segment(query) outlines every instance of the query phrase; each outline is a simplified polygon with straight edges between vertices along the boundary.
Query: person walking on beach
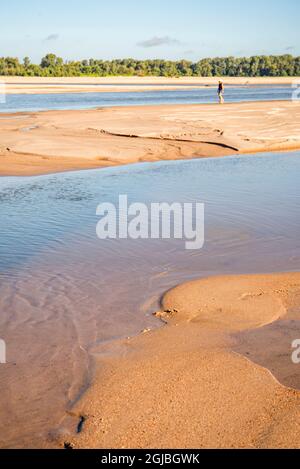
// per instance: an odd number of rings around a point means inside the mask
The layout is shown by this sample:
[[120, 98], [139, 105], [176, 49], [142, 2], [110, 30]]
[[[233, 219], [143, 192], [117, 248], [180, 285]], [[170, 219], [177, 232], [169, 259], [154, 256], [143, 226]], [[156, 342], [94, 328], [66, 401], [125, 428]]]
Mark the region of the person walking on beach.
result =
[[222, 81], [219, 81], [218, 92], [219, 99], [219, 103], [222, 104], [225, 102], [224, 99], [224, 93], [225, 89], [224, 84]]

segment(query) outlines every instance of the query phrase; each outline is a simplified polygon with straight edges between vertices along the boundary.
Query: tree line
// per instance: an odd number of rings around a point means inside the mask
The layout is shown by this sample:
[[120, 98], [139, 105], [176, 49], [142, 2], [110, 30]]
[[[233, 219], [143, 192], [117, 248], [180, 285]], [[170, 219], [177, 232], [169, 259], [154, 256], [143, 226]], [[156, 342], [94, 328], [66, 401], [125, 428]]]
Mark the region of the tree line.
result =
[[191, 76], [208, 77], [214, 76], [231, 77], [239, 76], [243, 77], [284, 76], [300, 76], [300, 57], [295, 57], [291, 55], [269, 56], [257, 56], [237, 58], [229, 57], [206, 58], [195, 62], [184, 60], [176, 61], [158, 60], [147, 60], [123, 59], [110, 61], [93, 59], [78, 61], [66, 61], [54, 54], [48, 54], [42, 59], [40, 64], [34, 64], [27, 56], [21, 62], [18, 58], [6, 57], [0, 58], [0, 76], [62, 77], [83, 76], [105, 77], [110, 76], [146, 76], [179, 77]]

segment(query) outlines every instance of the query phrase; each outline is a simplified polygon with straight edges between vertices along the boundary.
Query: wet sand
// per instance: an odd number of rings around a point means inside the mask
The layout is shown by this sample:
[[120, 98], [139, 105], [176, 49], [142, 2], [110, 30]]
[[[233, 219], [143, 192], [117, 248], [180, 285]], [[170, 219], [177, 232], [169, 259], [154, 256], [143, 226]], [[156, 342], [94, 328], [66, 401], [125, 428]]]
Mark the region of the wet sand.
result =
[[[284, 320], [299, 320], [300, 273], [295, 273], [279, 274], [213, 277], [187, 283], [176, 288], [164, 295], [161, 311], [155, 314], [165, 325], [156, 331], [144, 331], [139, 337], [102, 345], [95, 354], [97, 370], [93, 384], [72, 411], [81, 432], [76, 436], [60, 435], [60, 446], [66, 442], [78, 448], [300, 448], [300, 393], [281, 384], [293, 369], [295, 374], [299, 366], [293, 365], [290, 358], [286, 368], [279, 370], [278, 381], [268, 370], [264, 361], [259, 365], [248, 359], [246, 351], [237, 353], [243, 334], [258, 333], [267, 325], [277, 325]], [[267, 337], [262, 336], [255, 344], [257, 354], [267, 350], [270, 358], [275, 344]], [[285, 356], [291, 358], [291, 345], [279, 340], [277, 346]], [[295, 328], [293, 340], [298, 337], [299, 328]]]
[[[175, 89], [182, 86], [191, 87], [216, 86], [220, 78], [227, 86], [252, 85], [290, 85], [300, 79], [296, 77], [227, 77], [223, 78], [213, 77], [186, 77], [176, 78], [154, 77], [79, 77], [54, 78], [33, 77], [0, 77], [2, 82], [6, 83], [6, 94], [43, 94], [62, 93], [98, 92], [121, 91], [138, 91], [166, 89]], [[99, 85], [106, 85], [100, 88]]]
[[93, 110], [36, 112], [32, 113], [6, 114], [0, 116], [0, 175], [26, 176], [79, 169], [87, 169], [121, 165], [140, 162], [218, 156], [225, 156], [229, 154], [295, 150], [300, 148], [299, 124], [300, 120], [300, 102], [273, 101], [217, 105], [171, 105], [112, 108]]

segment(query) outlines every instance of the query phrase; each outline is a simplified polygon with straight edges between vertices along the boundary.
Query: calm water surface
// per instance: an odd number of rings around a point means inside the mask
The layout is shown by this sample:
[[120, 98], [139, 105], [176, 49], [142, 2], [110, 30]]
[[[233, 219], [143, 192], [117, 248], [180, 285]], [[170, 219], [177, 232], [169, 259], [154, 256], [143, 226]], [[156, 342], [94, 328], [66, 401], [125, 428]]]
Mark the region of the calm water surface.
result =
[[[42, 94], [25, 94], [7, 95], [5, 104], [0, 104], [0, 112], [13, 112], [30, 111], [53, 110], [76, 109], [119, 106], [167, 104], [180, 104], [213, 103], [217, 101], [217, 93], [215, 87], [208, 87], [196, 89], [146, 91], [130, 92], [78, 93]], [[226, 92], [226, 101], [230, 102], [276, 100], [291, 100], [293, 90], [291, 86], [264, 86], [249, 86], [227, 87]]]
[[[146, 327], [158, 327], [151, 313], [157, 309], [161, 294], [182, 281], [198, 277], [218, 274], [284, 271], [298, 271], [300, 267], [300, 194], [299, 190], [300, 152], [246, 156], [133, 165], [127, 167], [26, 178], [0, 178], [0, 211], [1, 227], [0, 250], [0, 335], [7, 343], [9, 365], [0, 366], [0, 447], [41, 444], [58, 424], [68, 407], [73, 403], [90, 379], [94, 355], [98, 344], [135, 334]], [[187, 251], [182, 240], [117, 240], [99, 241], [96, 236], [96, 208], [100, 202], [117, 202], [119, 194], [128, 194], [129, 202], [204, 202], [206, 207], [206, 240], [204, 248], [198, 251]]]

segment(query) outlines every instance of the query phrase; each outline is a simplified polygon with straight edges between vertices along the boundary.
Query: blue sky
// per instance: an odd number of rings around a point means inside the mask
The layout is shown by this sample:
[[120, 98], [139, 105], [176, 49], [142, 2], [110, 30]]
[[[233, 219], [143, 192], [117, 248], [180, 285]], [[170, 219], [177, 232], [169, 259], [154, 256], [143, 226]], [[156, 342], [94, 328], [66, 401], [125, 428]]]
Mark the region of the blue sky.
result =
[[200, 0], [74, 0], [5, 0], [1, 9], [0, 48], [0, 56], [17, 56], [22, 58], [28, 54], [35, 62], [48, 52], [53, 52], [67, 59], [100, 58], [105, 59], [131, 57], [142, 59], [149, 58], [183, 59], [197, 60], [204, 57], [233, 55], [238, 56], [257, 54], [275, 54], [290, 53], [294, 55], [300, 55], [300, 36], [299, 32], [300, 0], [223, 0], [204, 1]]

